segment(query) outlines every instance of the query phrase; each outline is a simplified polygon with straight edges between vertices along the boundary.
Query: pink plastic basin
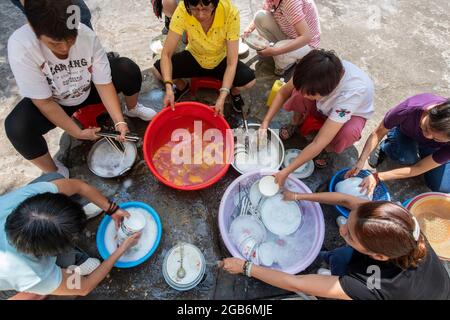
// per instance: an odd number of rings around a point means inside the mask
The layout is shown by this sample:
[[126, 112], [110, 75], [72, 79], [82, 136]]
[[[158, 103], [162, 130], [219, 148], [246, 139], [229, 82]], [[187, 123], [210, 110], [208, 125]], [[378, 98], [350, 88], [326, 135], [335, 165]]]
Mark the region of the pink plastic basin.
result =
[[[317, 257], [321, 249], [324, 238], [324, 224], [323, 213], [319, 204], [314, 202], [302, 201], [298, 203], [303, 213], [302, 223], [298, 232], [302, 232], [301, 237], [301, 245], [306, 246], [304, 249], [305, 254], [298, 257], [298, 261], [294, 264], [283, 269], [274, 264], [273, 268], [292, 274], [296, 274], [306, 269]], [[229, 230], [231, 222], [231, 216], [235, 208], [234, 197], [239, 193], [239, 184], [250, 187], [253, 183], [262, 177], [269, 174], [274, 174], [266, 171], [262, 172], [258, 170], [242, 175], [232, 182], [225, 192], [222, 198], [219, 210], [218, 219], [219, 227], [221, 236], [226, 247], [233, 257], [244, 259], [244, 258], [229, 237]], [[287, 180], [286, 185], [289, 190], [296, 192], [311, 193], [311, 190], [302, 182], [290, 174]]]

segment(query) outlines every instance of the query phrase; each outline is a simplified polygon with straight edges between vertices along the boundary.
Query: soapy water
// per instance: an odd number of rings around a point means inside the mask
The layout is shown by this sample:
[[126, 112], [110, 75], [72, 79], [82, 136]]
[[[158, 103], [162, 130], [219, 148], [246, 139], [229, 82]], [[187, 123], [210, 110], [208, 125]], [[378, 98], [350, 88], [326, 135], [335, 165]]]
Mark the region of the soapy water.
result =
[[373, 195], [368, 195], [362, 191], [362, 189], [360, 186], [361, 182], [362, 184], [363, 179], [359, 177], [352, 177], [341, 181], [337, 183], [335, 187], [335, 191], [356, 197], [366, 200], [372, 200]]
[[[141, 236], [136, 246], [128, 250], [118, 261], [121, 262], [131, 262], [136, 261], [144, 257], [152, 248], [157, 238], [157, 225], [155, 221], [151, 215], [144, 209], [135, 207], [132, 207], [125, 210], [131, 214], [136, 213], [141, 214], [145, 217], [146, 221], [145, 227], [142, 232]], [[110, 255], [116, 250], [118, 245], [117, 232], [114, 221], [112, 219], [106, 228], [104, 239], [105, 246]]]
[[280, 236], [294, 233], [299, 227], [301, 225], [302, 215], [300, 208], [294, 201], [283, 201], [283, 195], [279, 194], [266, 200], [261, 208], [261, 218], [267, 229]]
[[113, 148], [106, 140], [102, 140], [97, 146], [93, 152], [89, 164], [92, 171], [96, 174], [103, 177], [113, 177], [118, 176], [124, 172], [124, 171], [132, 166], [136, 158], [136, 150], [132, 143], [127, 141], [124, 142], [125, 151], [126, 152], [122, 153]]
[[[169, 141], [158, 149], [154, 154], [152, 160], [158, 173], [165, 179], [178, 186], [191, 186], [200, 184], [210, 180], [214, 177], [221, 171], [225, 164], [223, 157], [224, 144], [204, 141], [199, 137], [195, 137], [195, 133], [191, 133], [191, 137], [190, 141], [179, 142]], [[173, 148], [179, 149], [183, 144], [191, 153], [183, 162], [178, 160], [184, 160], [184, 155], [179, 159], [173, 159]], [[202, 145], [199, 151], [195, 149], [194, 141], [202, 141]], [[196, 159], [200, 159], [200, 163], [196, 163]], [[216, 159], [220, 161], [215, 162]]]
[[[271, 267], [277, 267], [284, 269], [291, 267], [307, 256], [310, 249], [310, 245], [301, 245], [305, 239], [313, 239], [315, 232], [313, 228], [302, 228], [300, 222], [296, 230], [291, 234], [287, 236], [280, 236], [273, 233], [264, 226], [258, 218], [251, 216], [239, 216], [239, 192], [234, 197], [236, 206], [233, 214], [231, 217], [229, 233], [230, 239], [235, 246], [239, 248], [243, 238], [248, 235], [256, 239], [258, 244], [255, 249], [258, 253], [252, 254], [250, 259], [255, 263]], [[260, 252], [259, 249], [261, 243], [265, 248]], [[245, 193], [241, 189], [241, 200]], [[259, 221], [265, 230], [261, 231]], [[299, 211], [302, 212], [300, 205], [295, 203], [299, 207]], [[258, 185], [256, 180], [252, 185]], [[250, 218], [258, 221], [254, 223]], [[264, 238], [261, 234], [265, 234]], [[247, 220], [242, 219], [245, 217]]]
[[[276, 139], [270, 140], [267, 137], [259, 139], [257, 130], [251, 129], [247, 135], [240, 133], [235, 144], [234, 155], [234, 165], [241, 171], [245, 173], [254, 170], [269, 169], [278, 170], [280, 163], [280, 148]], [[245, 143], [247, 137], [248, 144]]]

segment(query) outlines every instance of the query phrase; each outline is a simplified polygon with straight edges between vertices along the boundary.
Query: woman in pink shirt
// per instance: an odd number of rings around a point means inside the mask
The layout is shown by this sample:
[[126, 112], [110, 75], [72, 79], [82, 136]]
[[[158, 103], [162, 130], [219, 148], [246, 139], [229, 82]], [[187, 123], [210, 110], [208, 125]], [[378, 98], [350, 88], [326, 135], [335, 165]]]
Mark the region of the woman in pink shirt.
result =
[[320, 43], [320, 27], [318, 13], [314, 0], [264, 0], [263, 9], [257, 12], [253, 20], [244, 32], [244, 38], [256, 29], [260, 35], [272, 43], [273, 45], [257, 52], [259, 55], [265, 57], [274, 57], [275, 69], [274, 73], [281, 76], [299, 60], [313, 49], [318, 48]]

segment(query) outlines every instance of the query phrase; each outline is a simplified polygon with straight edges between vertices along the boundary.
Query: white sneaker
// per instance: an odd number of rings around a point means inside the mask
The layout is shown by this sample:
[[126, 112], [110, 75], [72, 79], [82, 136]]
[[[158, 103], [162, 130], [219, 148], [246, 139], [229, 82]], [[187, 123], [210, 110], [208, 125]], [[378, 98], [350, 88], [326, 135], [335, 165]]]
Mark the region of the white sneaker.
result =
[[136, 103], [138, 104], [133, 109], [129, 109], [126, 105], [123, 113], [129, 117], [137, 117], [145, 121], [149, 121], [155, 116], [157, 112], [150, 108], [146, 107], [140, 103]]
[[59, 161], [55, 159], [54, 158], [54, 162], [57, 168], [57, 173], [61, 174], [64, 178], [68, 179], [70, 177], [70, 173], [68, 168], [65, 166]]
[[347, 218], [346, 218], [343, 216], [338, 216], [336, 219], [337, 226], [340, 227], [345, 224], [347, 223]]
[[99, 267], [101, 263], [98, 259], [94, 258], [88, 258], [87, 260], [80, 265], [78, 266], [71, 266], [76, 272], [83, 276], [86, 276], [90, 274], [94, 271]]
[[83, 209], [86, 215], [87, 219], [91, 219], [97, 216], [102, 213], [103, 210], [99, 207], [96, 205], [92, 203], [89, 203], [83, 207]]
[[318, 275], [327, 275], [331, 276], [332, 275], [330, 270], [325, 268], [319, 268], [317, 272]]

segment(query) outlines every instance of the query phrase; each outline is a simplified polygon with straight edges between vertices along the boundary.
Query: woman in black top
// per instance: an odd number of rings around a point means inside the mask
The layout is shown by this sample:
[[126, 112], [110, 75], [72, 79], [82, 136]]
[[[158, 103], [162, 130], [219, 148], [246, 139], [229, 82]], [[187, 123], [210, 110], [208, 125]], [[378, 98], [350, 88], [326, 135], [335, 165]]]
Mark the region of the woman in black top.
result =
[[227, 271], [234, 274], [243, 273], [277, 287], [287, 290], [322, 297], [340, 299], [450, 299], [450, 278], [441, 262], [426, 241], [415, 218], [404, 208], [391, 202], [380, 201], [370, 202], [338, 193], [299, 194], [286, 191], [284, 195], [285, 200], [315, 201], [325, 204], [344, 206], [351, 210], [347, 223], [340, 227], [340, 234], [349, 246], [322, 254], [330, 263], [332, 275], [292, 275], [253, 264], [237, 258], [228, 258], [223, 260], [222, 267]]

